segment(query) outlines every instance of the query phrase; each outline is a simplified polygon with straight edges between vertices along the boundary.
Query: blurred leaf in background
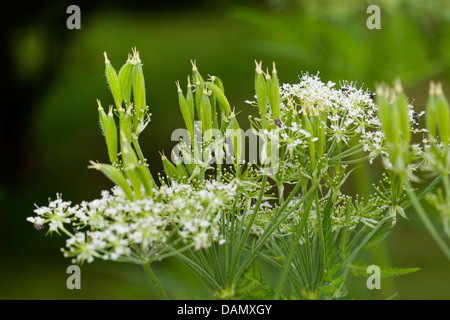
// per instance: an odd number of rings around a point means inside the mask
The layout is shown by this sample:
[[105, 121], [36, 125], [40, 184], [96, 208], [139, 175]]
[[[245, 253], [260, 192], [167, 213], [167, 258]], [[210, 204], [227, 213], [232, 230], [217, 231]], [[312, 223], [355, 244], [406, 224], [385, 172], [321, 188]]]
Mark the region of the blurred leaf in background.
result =
[[[269, 2], [272, 6], [257, 9], [247, 6], [238, 7], [233, 13], [236, 18], [246, 22], [260, 32], [258, 40], [253, 41], [253, 45], [280, 58], [287, 57], [294, 57], [300, 62], [303, 69], [313, 72], [319, 71], [333, 80], [345, 79], [362, 81], [372, 87], [375, 81], [389, 81], [399, 76], [405, 85], [410, 85], [433, 77], [444, 76], [449, 82], [450, 58], [448, 52], [450, 41], [450, 3], [444, 0], [430, 1], [411, 0], [371, 1], [346, 0], [338, 1], [274, 0]], [[369, 16], [366, 12], [367, 6], [375, 4], [381, 8], [381, 30], [370, 30], [366, 28], [366, 21]]]

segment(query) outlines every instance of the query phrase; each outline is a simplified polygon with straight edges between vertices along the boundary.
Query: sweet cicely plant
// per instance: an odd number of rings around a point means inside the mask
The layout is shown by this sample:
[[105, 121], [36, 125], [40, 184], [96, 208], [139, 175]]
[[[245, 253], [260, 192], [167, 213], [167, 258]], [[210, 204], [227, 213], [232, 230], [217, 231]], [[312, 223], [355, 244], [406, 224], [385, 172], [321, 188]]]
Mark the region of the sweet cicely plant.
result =
[[[271, 72], [263, 70], [262, 63], [256, 63], [255, 84], [255, 101], [245, 101], [256, 109], [258, 116], [249, 118], [250, 130], [244, 131], [238, 121], [238, 112], [228, 103], [222, 81], [215, 76], [204, 79], [194, 63], [184, 91], [180, 83], [176, 82], [181, 112], [186, 128], [180, 131], [180, 143], [170, 151], [170, 158], [162, 153], [164, 172], [155, 176], [139, 145], [139, 137], [150, 121], [141, 61], [136, 50], [117, 73], [105, 54], [106, 77], [115, 103], [106, 109], [98, 100], [99, 120], [106, 142], [110, 163], [104, 164], [91, 161], [90, 168], [100, 171], [115, 184], [111, 191], [103, 191], [100, 198], [74, 205], [63, 200], [60, 195], [47, 206], [37, 207], [35, 216], [27, 219], [39, 230], [48, 224], [48, 232], [68, 236], [63, 254], [79, 264], [100, 259], [138, 264], [143, 266], [162, 298], [168, 298], [153, 272], [152, 263], [170, 257], [179, 258], [199, 277], [217, 299], [332, 299], [346, 297], [347, 291], [345, 284], [349, 273], [365, 274], [365, 263], [356, 260], [363, 249], [369, 249], [382, 240], [395, 224], [398, 215], [405, 216], [404, 208], [410, 204], [405, 190], [410, 172], [405, 151], [412, 148], [405, 146], [398, 152], [389, 133], [385, 109], [391, 101], [382, 101], [383, 109], [374, 102], [375, 94], [346, 82], [338, 88], [334, 82], [323, 83], [318, 76], [303, 74], [297, 84], [280, 84], [274, 64]], [[364, 161], [371, 162], [380, 155], [388, 165], [367, 199], [342, 191], [350, 174]], [[396, 103], [401, 110], [393, 118], [402, 117], [402, 139], [425, 132], [415, 126], [417, 116], [401, 94]], [[273, 287], [263, 281], [258, 265], [260, 261], [270, 262], [278, 272], [278, 280]], [[382, 274], [405, 274], [417, 269], [381, 268]]]

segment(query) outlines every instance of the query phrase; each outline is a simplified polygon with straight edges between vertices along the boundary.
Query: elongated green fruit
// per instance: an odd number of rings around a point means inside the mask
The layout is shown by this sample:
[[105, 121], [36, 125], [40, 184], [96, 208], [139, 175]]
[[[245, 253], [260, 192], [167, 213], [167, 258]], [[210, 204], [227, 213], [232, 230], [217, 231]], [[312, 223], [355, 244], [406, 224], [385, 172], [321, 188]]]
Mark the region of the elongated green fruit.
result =
[[436, 107], [436, 99], [435, 86], [434, 82], [430, 82], [430, 86], [427, 104], [426, 107], [426, 122], [427, 126], [428, 134], [430, 141], [434, 141], [436, 137], [437, 130], [436, 125], [437, 120]]
[[202, 129], [203, 133], [208, 130], [212, 128], [212, 109], [211, 104], [209, 99], [210, 93], [207, 89], [205, 89], [202, 96], [200, 105], [201, 113]]
[[119, 79], [116, 71], [112, 66], [109, 60], [108, 60], [106, 52], [104, 52], [105, 62], [105, 72], [107, 80], [115, 102], [117, 108], [120, 109], [121, 107], [122, 98], [121, 91], [119, 83]]
[[[310, 159], [312, 167], [313, 168], [315, 168], [316, 163], [315, 144], [315, 143], [311, 138], [308, 144], [309, 145]], [[305, 125], [306, 125], [306, 129], [311, 135], [313, 137], [315, 136], [313, 126], [312, 126], [310, 117], [304, 117]]]
[[130, 106], [125, 112], [123, 109], [119, 111], [119, 119], [120, 131], [124, 134], [127, 141], [131, 141], [132, 127], [132, 116], [131, 112], [132, 106], [131, 104]]
[[142, 121], [144, 111], [146, 107], [146, 101], [145, 84], [141, 61], [139, 57], [139, 53], [135, 50], [132, 62], [133, 66], [132, 73], [132, 85], [134, 102], [136, 119], [135, 123], [139, 123], [141, 119]]
[[203, 92], [202, 83], [198, 77], [196, 79], [194, 76], [193, 80], [195, 84], [195, 94], [194, 92], [195, 100], [195, 105], [197, 113], [198, 119], [201, 120], [202, 118], [202, 114], [201, 103], [203, 94], [201, 93]]
[[392, 135], [391, 114], [390, 115], [391, 109], [389, 104], [388, 95], [388, 89], [383, 85], [377, 86], [376, 100], [378, 107], [378, 115], [380, 119], [382, 127], [386, 140], [391, 143], [393, 139]]
[[242, 158], [242, 134], [241, 129], [235, 116], [234, 112], [232, 112], [230, 116], [229, 126], [228, 126], [230, 137], [231, 137], [234, 150], [234, 152], [237, 163], [241, 163], [240, 162]]
[[111, 106], [107, 117], [105, 135], [106, 139], [109, 158], [111, 162], [111, 163], [115, 163], [117, 160], [117, 143], [118, 145], [117, 136], [117, 129], [112, 110], [114, 108]]
[[217, 99], [218, 100], [220, 109], [225, 112], [227, 116], [231, 113], [231, 108], [229, 103], [222, 89], [217, 85], [213, 83], [209, 82], [206, 83], [207, 88], [211, 90], [213, 94]]
[[186, 102], [187, 102], [190, 114], [192, 114], [194, 119], [195, 119], [195, 114], [194, 97], [192, 91], [192, 86], [190, 82], [190, 78], [188, 75], [187, 80], [188, 82], [187, 87]]
[[181, 177], [183, 181], [186, 181], [189, 177], [188, 173], [183, 163], [180, 163], [176, 165], [177, 173], [178, 171], [178, 176]]
[[203, 88], [202, 85], [204, 81], [198, 70], [197, 65], [196, 67], [196, 62], [191, 60], [192, 68], [192, 79], [195, 90], [194, 97], [195, 95], [195, 105], [197, 112], [198, 119], [200, 120], [202, 119], [201, 108], [201, 104]]
[[148, 196], [152, 196], [153, 195], [152, 178], [149, 171], [145, 165], [138, 165], [135, 167], [135, 171], [136, 171], [145, 190], [145, 194]]
[[107, 116], [102, 106], [101, 107], [101, 102], [97, 99], [98, 108], [99, 114], [99, 119], [103, 134], [105, 134], [106, 129], [107, 117]]
[[267, 129], [267, 123], [266, 119], [267, 115], [267, 108], [268, 100], [267, 91], [267, 87], [264, 75], [261, 66], [262, 62], [258, 63], [255, 61], [256, 65], [255, 84], [255, 89], [258, 102], [259, 110], [262, 126], [265, 129]]
[[447, 145], [449, 142], [450, 135], [449, 128], [449, 107], [448, 102], [446, 98], [443, 93], [442, 88], [439, 82], [436, 87], [436, 106], [437, 122], [439, 134], [440, 138], [443, 143]]
[[130, 180], [137, 199], [141, 199], [141, 188], [142, 184], [141, 179], [137, 171], [137, 167], [139, 164], [137, 156], [132, 148], [130, 143], [122, 132], [121, 134], [122, 158], [125, 173], [126, 177]]
[[191, 110], [187, 101], [181, 89], [178, 80], [176, 83], [177, 87], [179, 103], [180, 109], [187, 129], [190, 135], [191, 141], [193, 141], [194, 137], [194, 114]]
[[90, 161], [91, 165], [87, 168], [97, 169], [96, 170], [100, 171], [108, 178], [123, 190], [123, 191], [129, 200], [133, 200], [133, 195], [131, 189], [126, 180], [122, 172], [118, 169], [111, 165], [103, 164], [96, 163], [92, 161]]
[[399, 80], [397, 80], [395, 88], [396, 93], [395, 98], [395, 105], [398, 110], [398, 119], [393, 119], [398, 121], [400, 130], [401, 136], [404, 141], [409, 142], [411, 135], [410, 128], [411, 124], [410, 121], [408, 103], [407, 98], [403, 91], [402, 87]]
[[217, 76], [212, 76], [210, 79], [214, 84], [218, 86], [220, 90], [224, 93], [224, 88], [223, 83], [220, 78], [216, 77]]
[[196, 65], [196, 61], [192, 61], [191, 59], [192, 69], [193, 77], [194, 79], [198, 79], [200, 82], [201, 83], [205, 82], [204, 81], [200, 74]]
[[115, 122], [112, 111], [112, 105], [107, 116], [101, 105], [99, 100], [97, 99], [100, 123], [102, 130], [103, 134], [104, 134], [108, 152], [109, 158], [111, 163], [117, 162], [117, 130]]
[[131, 95], [132, 87], [132, 74], [133, 66], [131, 62], [131, 56], [129, 55], [127, 62], [123, 65], [119, 72], [119, 85], [121, 89], [121, 95], [126, 107], [130, 104]]
[[179, 174], [177, 169], [167, 158], [164, 154], [161, 154], [161, 158], [163, 165], [165, 171], [169, 179], [172, 180], [177, 181], [179, 178]]
[[273, 118], [275, 119], [279, 119], [280, 115], [279, 104], [280, 104], [279, 93], [279, 82], [276, 69], [275, 67], [275, 63], [273, 63], [273, 69], [271, 79], [268, 80], [269, 100]]

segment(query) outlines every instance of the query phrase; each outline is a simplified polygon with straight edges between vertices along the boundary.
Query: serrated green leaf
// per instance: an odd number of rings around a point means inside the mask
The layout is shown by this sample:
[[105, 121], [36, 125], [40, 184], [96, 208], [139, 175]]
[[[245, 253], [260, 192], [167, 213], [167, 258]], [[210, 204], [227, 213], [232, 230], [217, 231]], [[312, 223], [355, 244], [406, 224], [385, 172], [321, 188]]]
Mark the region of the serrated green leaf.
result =
[[[383, 278], [400, 276], [409, 274], [420, 270], [420, 268], [405, 268], [385, 267], [381, 266], [380, 269], [380, 276]], [[354, 263], [350, 265], [351, 270], [353, 275], [358, 276], [362, 276], [367, 277], [371, 275], [372, 274], [367, 273], [367, 270], [368, 264], [360, 261], [355, 261]]]
[[275, 294], [275, 290], [264, 282], [261, 275], [258, 265], [255, 263], [253, 263], [245, 270], [237, 284], [235, 290], [235, 298], [242, 300], [271, 300]]

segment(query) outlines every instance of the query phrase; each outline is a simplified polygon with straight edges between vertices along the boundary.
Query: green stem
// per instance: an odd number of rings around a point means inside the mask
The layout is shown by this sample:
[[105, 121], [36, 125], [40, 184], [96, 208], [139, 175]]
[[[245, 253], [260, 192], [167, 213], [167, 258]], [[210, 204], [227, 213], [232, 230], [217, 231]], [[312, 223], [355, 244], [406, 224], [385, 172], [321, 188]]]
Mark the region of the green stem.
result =
[[252, 249], [250, 253], [246, 258], [244, 263], [241, 266], [235, 275], [235, 282], [239, 279], [243, 272], [250, 264], [259, 251], [266, 241], [284, 220], [287, 217], [299, 207], [314, 192], [318, 184], [313, 184], [313, 187], [296, 202], [287, 212], [283, 213], [286, 208], [288, 204], [290, 204], [292, 199], [296, 194], [302, 185], [301, 181], [299, 181], [294, 189], [281, 207], [277, 211], [272, 220], [266, 228], [266, 229], [257, 241], [255, 245]]
[[306, 204], [300, 221], [297, 227], [296, 233], [290, 249], [289, 255], [285, 261], [281, 276], [278, 284], [276, 290], [274, 297], [275, 299], [279, 299], [281, 292], [284, 287], [291, 265], [293, 259], [300, 239], [308, 217], [310, 209], [314, 199], [311, 195]]
[[144, 269], [150, 278], [153, 284], [161, 298], [165, 300], [169, 300], [168, 296], [166, 294], [160, 285], [151, 267], [150, 263], [144, 263], [142, 265]]
[[250, 232], [255, 219], [259, 210], [264, 194], [266, 184], [267, 180], [267, 173], [265, 170], [262, 180], [260, 192], [255, 206], [251, 217], [246, 228], [243, 236], [240, 240], [239, 245], [233, 257], [233, 262], [231, 270], [231, 278], [236, 270], [240, 256], [241, 256], [243, 248], [246, 242]]
[[427, 230], [433, 238], [436, 243], [445, 255], [450, 262], [450, 250], [446, 243], [440, 236], [438, 232], [432, 223], [430, 219], [417, 198], [410, 183], [406, 182], [405, 184], [408, 195], [415, 209]]
[[282, 204], [284, 201], [284, 185], [282, 181], [277, 181], [276, 183], [279, 195], [279, 204]]

